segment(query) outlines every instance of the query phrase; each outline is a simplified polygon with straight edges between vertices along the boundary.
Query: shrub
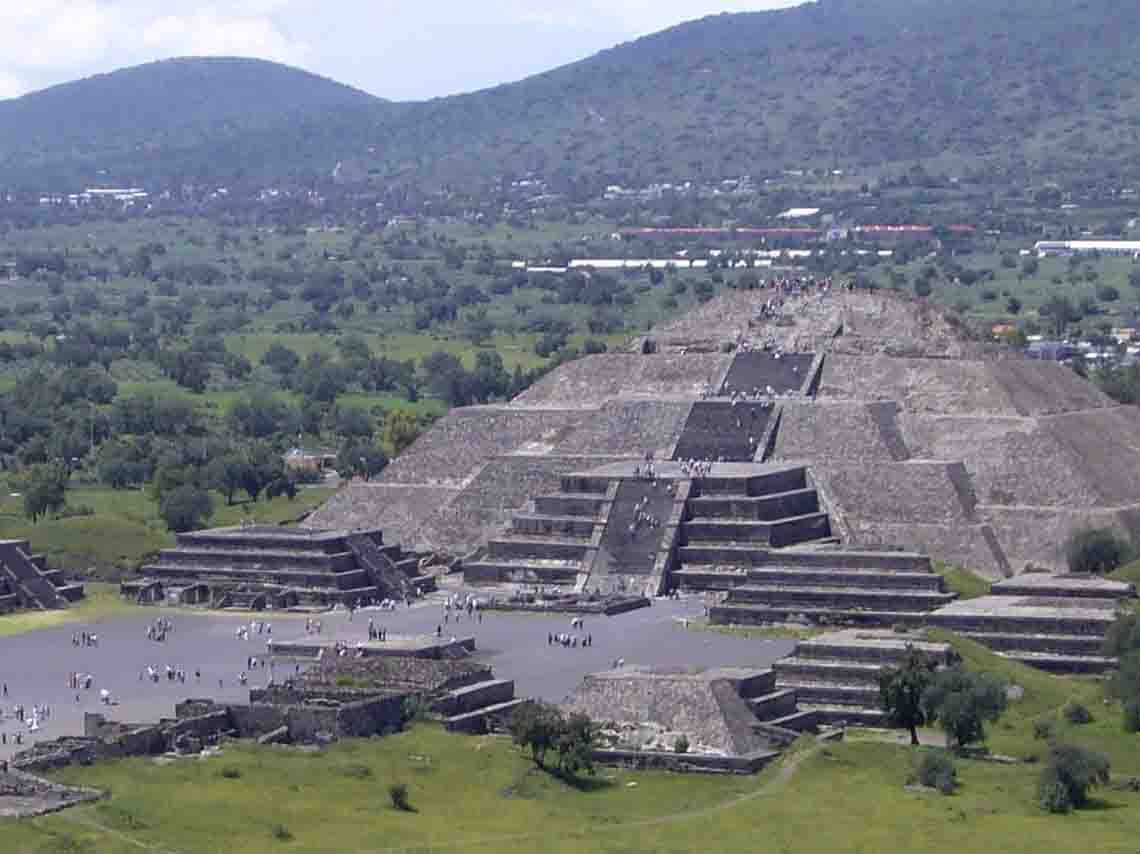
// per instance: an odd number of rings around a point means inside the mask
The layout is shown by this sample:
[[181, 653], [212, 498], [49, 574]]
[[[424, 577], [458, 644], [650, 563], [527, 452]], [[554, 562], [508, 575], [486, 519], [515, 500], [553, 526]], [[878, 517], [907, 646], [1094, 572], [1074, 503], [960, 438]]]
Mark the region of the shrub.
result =
[[680, 735], [675, 739], [673, 747], [674, 753], [683, 754], [688, 752], [690, 748], [690, 744], [688, 738], [684, 735]]
[[918, 782], [922, 785], [936, 789], [943, 794], [951, 794], [957, 787], [956, 769], [950, 756], [942, 751], [931, 751], [924, 753], [918, 764], [916, 775]]
[[1087, 707], [1079, 702], [1071, 701], [1064, 706], [1063, 715], [1068, 722], [1075, 725], [1082, 725], [1090, 723], [1093, 719], [1091, 714]]
[[1069, 539], [1067, 547], [1067, 560], [1070, 571], [1080, 573], [1108, 573], [1118, 568], [1127, 561], [1130, 549], [1129, 544], [1110, 529], [1085, 529], [1077, 532]]
[[411, 811], [408, 788], [406, 784], [402, 783], [397, 783], [390, 786], [388, 791], [391, 803], [394, 808], [401, 811], [407, 812]]
[[1049, 741], [1054, 737], [1055, 731], [1054, 722], [1046, 719], [1034, 721], [1033, 728], [1034, 739]]
[[1063, 783], [1057, 770], [1054, 766], [1050, 765], [1042, 770], [1038, 782], [1038, 801], [1042, 809], [1049, 813], [1062, 814], [1070, 812], [1073, 806], [1068, 790]]
[[922, 702], [928, 722], [938, 720], [955, 750], [972, 743], [985, 741], [984, 723], [996, 721], [1004, 712], [1008, 701], [1005, 685], [988, 673], [973, 673], [957, 666], [940, 672], [923, 695]]
[[1051, 748], [1049, 764], [1042, 771], [1038, 784], [1038, 795], [1041, 806], [1049, 812], [1063, 813], [1087, 805], [1089, 790], [1108, 782], [1110, 769], [1109, 761], [1105, 756], [1078, 746], [1056, 744]]
[[1140, 700], [1132, 700], [1124, 704], [1123, 715], [1123, 727], [1125, 732], [1132, 734], [1140, 732]]
[[272, 830], [273, 838], [279, 841], [291, 841], [294, 837], [293, 833], [285, 825], [279, 824], [275, 824]]
[[240, 769], [231, 766], [227, 766], [220, 770], [220, 777], [227, 779], [240, 779], [242, 775]]

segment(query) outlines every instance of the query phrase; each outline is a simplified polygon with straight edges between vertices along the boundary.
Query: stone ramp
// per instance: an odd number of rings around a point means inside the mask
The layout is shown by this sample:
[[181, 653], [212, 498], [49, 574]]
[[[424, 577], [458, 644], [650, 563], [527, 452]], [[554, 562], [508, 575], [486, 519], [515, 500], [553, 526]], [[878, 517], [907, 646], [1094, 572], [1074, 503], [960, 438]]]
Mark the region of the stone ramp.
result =
[[893, 438], [885, 436], [875, 416], [875, 410], [863, 403], [788, 401], [782, 404], [779, 429], [775, 440], [772, 460], [810, 460], [818, 466], [835, 461], [851, 464], [861, 462], [894, 462], [898, 454], [910, 455], [905, 450], [905, 441], [901, 447], [892, 445]]
[[778, 354], [762, 351], [749, 351], [736, 354], [720, 392], [723, 395], [742, 394], [749, 396], [766, 393], [779, 395], [799, 394], [808, 377], [815, 358], [813, 353], [798, 353]]
[[722, 460], [728, 462], [752, 462], [761, 450], [768, 422], [774, 412], [774, 405], [769, 402], [700, 401], [694, 404], [672, 457], [675, 460]]
[[1080, 377], [1068, 367], [1054, 362], [1016, 358], [1006, 358], [991, 364], [990, 370], [997, 384], [1002, 388], [1017, 412], [1022, 415], [1041, 415], [1116, 407], [1116, 403], [1093, 384]]
[[648, 576], [653, 573], [666, 525], [672, 513], [674, 502], [674, 493], [670, 483], [662, 480], [626, 479], [620, 482], [600, 544], [589, 581], [591, 587], [599, 583], [603, 577], [616, 574]]

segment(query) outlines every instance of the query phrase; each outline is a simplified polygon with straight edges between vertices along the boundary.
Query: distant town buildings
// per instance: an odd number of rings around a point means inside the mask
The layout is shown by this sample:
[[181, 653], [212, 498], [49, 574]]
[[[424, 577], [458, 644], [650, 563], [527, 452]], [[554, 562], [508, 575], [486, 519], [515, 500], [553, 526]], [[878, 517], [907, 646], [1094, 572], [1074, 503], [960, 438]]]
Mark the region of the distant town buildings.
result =
[[1128, 256], [1134, 259], [1140, 259], [1140, 241], [1106, 240], [1077, 240], [1073, 241], [1038, 241], [1033, 248], [1039, 258], [1049, 257], [1068, 256], [1087, 254], [1095, 254], [1121, 256]]

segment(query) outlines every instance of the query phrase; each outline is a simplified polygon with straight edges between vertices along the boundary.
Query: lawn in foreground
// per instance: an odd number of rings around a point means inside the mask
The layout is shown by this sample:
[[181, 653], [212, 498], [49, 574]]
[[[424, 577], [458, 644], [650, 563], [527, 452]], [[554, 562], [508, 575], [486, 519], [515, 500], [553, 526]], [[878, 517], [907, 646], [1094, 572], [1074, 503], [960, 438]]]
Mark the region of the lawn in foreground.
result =
[[[955, 854], [964, 850], [1013, 852], [1068, 851], [1134, 852], [1140, 825], [1140, 795], [1102, 791], [1095, 808], [1067, 817], [1044, 816], [1037, 808], [1033, 792], [1038, 766], [960, 762], [961, 791], [952, 797], [908, 792], [903, 788], [917, 754], [908, 747], [862, 742], [808, 748], [790, 761], [799, 768], [772, 767], [757, 778], [694, 776], [602, 770], [597, 779], [579, 791], [539, 772], [504, 739], [448, 735], [436, 726], [426, 725], [393, 737], [342, 743], [323, 753], [231, 744], [220, 757], [161, 765], [142, 759], [67, 770], [63, 778], [111, 789], [111, 800], [34, 821], [0, 825], [6, 852], [139, 851], [140, 845], [177, 852], [239, 852], [493, 851], [594, 852], [787, 852], [791, 854], [898, 851]], [[406, 782], [415, 813], [397, 813], [389, 804], [387, 789], [393, 782]]]

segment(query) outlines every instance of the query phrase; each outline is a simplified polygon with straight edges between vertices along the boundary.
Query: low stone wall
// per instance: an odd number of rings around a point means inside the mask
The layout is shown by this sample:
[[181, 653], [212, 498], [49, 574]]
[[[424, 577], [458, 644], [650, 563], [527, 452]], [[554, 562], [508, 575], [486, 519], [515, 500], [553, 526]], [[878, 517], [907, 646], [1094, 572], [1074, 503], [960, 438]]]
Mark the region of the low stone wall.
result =
[[684, 753], [611, 749], [599, 749], [592, 752], [592, 759], [599, 764], [612, 765], [641, 770], [664, 770], [676, 772], [755, 774], [780, 756], [779, 751], [764, 751], [742, 756], [731, 756], [711, 754]]

